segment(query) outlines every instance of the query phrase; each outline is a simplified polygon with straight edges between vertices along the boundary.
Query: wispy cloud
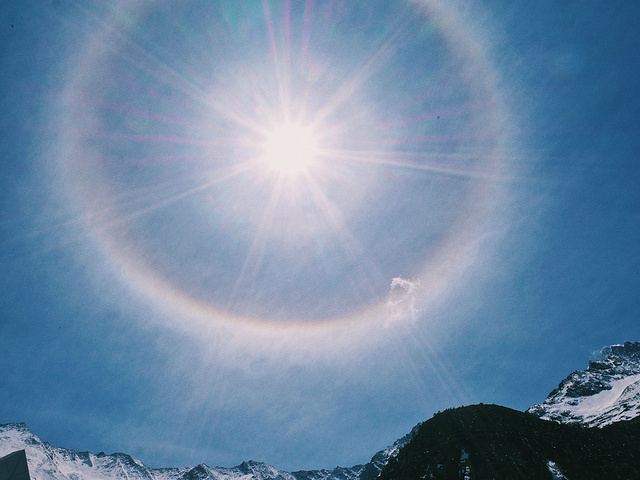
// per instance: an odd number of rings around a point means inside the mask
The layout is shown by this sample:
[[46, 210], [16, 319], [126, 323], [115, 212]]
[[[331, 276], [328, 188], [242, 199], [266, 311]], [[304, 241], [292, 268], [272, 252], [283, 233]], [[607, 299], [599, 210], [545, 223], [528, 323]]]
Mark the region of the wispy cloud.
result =
[[399, 321], [409, 320], [413, 322], [415, 321], [420, 311], [416, 307], [416, 289], [420, 286], [420, 281], [413, 281], [397, 277], [392, 279], [389, 292], [386, 303], [387, 317], [387, 325]]

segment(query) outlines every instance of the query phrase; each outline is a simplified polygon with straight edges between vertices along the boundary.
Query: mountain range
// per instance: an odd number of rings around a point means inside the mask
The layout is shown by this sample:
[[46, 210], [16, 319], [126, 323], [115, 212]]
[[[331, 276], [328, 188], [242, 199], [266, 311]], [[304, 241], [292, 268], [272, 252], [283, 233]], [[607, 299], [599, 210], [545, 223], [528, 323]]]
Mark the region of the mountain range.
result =
[[36, 437], [23, 423], [0, 425], [0, 456], [25, 449], [32, 480], [346, 480], [491, 479], [640, 479], [640, 342], [627, 342], [622, 345], [606, 347], [592, 357], [586, 370], [573, 372], [554, 389], [542, 403], [522, 412], [496, 405], [476, 405], [447, 410], [416, 426], [408, 434], [374, 456], [367, 464], [333, 469], [285, 472], [261, 462], [247, 461], [233, 467], [210, 467], [202, 463], [194, 467], [153, 469], [124, 453], [111, 454], [82, 452], [52, 446]]

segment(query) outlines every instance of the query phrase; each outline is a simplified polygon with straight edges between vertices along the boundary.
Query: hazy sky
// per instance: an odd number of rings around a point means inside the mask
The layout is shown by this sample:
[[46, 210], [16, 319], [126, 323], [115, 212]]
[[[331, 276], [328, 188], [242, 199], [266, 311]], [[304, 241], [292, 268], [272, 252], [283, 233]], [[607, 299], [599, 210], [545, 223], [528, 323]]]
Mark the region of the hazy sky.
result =
[[233, 465], [252, 458], [288, 470], [349, 466], [363, 462], [440, 409], [483, 401], [522, 409], [539, 402], [571, 371], [584, 368], [591, 353], [606, 345], [640, 339], [640, 97], [640, 6], [635, 2], [590, 2], [368, 1], [162, 1], [16, 0], [0, 5], [0, 423], [25, 421], [36, 435], [55, 445], [82, 450], [129, 453], [150, 466]]

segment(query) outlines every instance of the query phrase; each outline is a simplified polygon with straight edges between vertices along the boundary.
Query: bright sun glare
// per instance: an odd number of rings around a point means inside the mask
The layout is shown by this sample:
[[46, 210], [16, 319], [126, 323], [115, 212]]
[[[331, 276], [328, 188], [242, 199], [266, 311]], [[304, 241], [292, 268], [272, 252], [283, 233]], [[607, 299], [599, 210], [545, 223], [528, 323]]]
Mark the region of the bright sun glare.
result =
[[316, 161], [319, 149], [317, 137], [313, 129], [307, 126], [290, 123], [284, 123], [277, 126], [268, 133], [265, 140], [263, 158], [269, 168], [283, 176], [294, 177], [307, 171], [310, 166]]

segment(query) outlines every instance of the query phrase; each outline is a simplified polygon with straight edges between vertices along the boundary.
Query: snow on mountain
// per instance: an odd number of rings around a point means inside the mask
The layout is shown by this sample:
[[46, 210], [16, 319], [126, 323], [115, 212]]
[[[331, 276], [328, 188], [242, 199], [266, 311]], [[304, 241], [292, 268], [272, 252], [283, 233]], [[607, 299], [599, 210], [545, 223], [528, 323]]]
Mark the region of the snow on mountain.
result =
[[549, 460], [548, 462], [547, 460], [547, 467], [552, 476], [553, 480], [566, 480], [566, 478], [562, 472], [561, 468], [554, 462]]
[[[121, 453], [112, 454], [81, 452], [52, 446], [32, 434], [24, 423], [0, 425], [0, 457], [18, 450], [25, 450], [32, 479], [37, 480], [374, 480], [391, 459], [416, 435], [420, 425], [389, 447], [375, 454], [367, 464], [345, 468], [337, 467], [332, 470], [319, 470], [284, 472], [262, 462], [248, 461], [234, 467], [212, 467], [202, 464], [193, 467], [152, 469], [128, 455]], [[616, 345], [604, 348], [591, 359], [586, 370], [573, 372], [551, 393], [543, 403], [532, 407], [526, 411], [544, 419], [567, 423], [577, 423], [601, 427], [618, 421], [631, 419], [640, 416], [640, 342], [627, 342], [623, 345]], [[565, 478], [551, 461], [548, 470], [557, 478]]]
[[228, 468], [217, 467], [211, 468], [203, 464], [190, 468], [173, 468], [151, 469], [139, 461], [123, 453], [116, 453], [109, 455], [75, 451], [51, 446], [31, 433], [25, 424], [0, 424], [0, 456], [19, 450], [25, 449], [32, 480], [39, 480], [298, 480], [288, 472], [281, 472], [266, 464], [257, 462], [244, 462], [236, 467]]
[[25, 450], [32, 479], [43, 480], [178, 480], [185, 469], [165, 469], [154, 471], [128, 455], [120, 453], [109, 455], [75, 451], [51, 446], [31, 433], [23, 423], [0, 425], [0, 457], [18, 450]]
[[606, 347], [592, 357], [586, 370], [574, 372], [559, 384], [558, 388], [552, 391], [542, 404], [532, 406], [526, 411], [544, 419], [568, 423], [581, 423], [586, 425], [599, 427], [623, 420], [629, 420], [640, 415], [640, 342], [626, 342], [625, 344]]
[[75, 451], [52, 446], [32, 434], [24, 423], [0, 425], [0, 457], [18, 450], [25, 450], [32, 480], [374, 480], [392, 456], [396, 455], [399, 449], [409, 441], [416, 429], [386, 449], [376, 454], [369, 463], [346, 468], [338, 467], [332, 470], [318, 470], [290, 472], [281, 471], [262, 462], [248, 461], [234, 467], [210, 467], [202, 463], [194, 467], [153, 469], [146, 466], [141, 462], [123, 453], [116, 453], [109, 455]]

